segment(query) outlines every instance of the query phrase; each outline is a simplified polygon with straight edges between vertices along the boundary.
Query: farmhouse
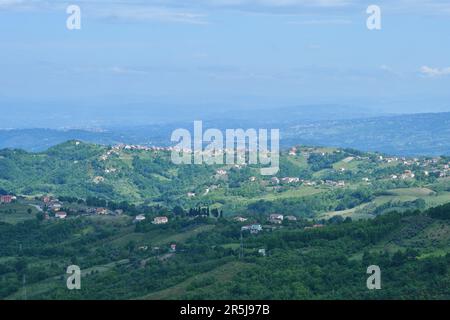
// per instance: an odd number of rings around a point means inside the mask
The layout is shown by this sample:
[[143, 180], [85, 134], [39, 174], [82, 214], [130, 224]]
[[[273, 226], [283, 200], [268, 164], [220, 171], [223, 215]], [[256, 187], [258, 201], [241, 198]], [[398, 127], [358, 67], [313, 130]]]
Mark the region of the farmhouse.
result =
[[415, 177], [415, 174], [410, 170], [405, 170], [403, 174], [401, 176], [402, 179], [411, 179]]
[[269, 217], [269, 221], [272, 223], [277, 224], [281, 224], [283, 222], [284, 218], [284, 216], [280, 214], [271, 214]]
[[250, 231], [250, 233], [255, 234], [256, 234], [263, 230], [262, 226], [259, 224], [252, 224], [254, 225], [249, 225], [241, 227], [241, 231]]
[[166, 216], [163, 216], [159, 217], [155, 217], [152, 223], [155, 224], [159, 225], [162, 224], [167, 224], [169, 220], [168, 219]]
[[300, 179], [296, 177], [284, 177], [283, 179], [282, 177], [282, 182], [290, 184], [291, 183], [296, 183], [300, 182]]
[[55, 218], [60, 219], [65, 219], [67, 217], [67, 213], [62, 211], [60, 211], [55, 214]]
[[227, 171], [222, 169], [219, 170], [218, 171], [217, 169], [216, 174], [220, 176], [224, 176], [227, 175]]
[[263, 230], [261, 225], [259, 224], [254, 224], [250, 226], [250, 231], [252, 234], [256, 234], [262, 231]]
[[105, 208], [97, 208], [96, 210], [96, 214], [101, 215], [106, 215], [108, 214], [108, 210]]
[[235, 217], [234, 220], [238, 222], [243, 222], [247, 221], [247, 219], [243, 217], [237, 216], [239, 217]]
[[0, 198], [0, 202], [3, 203], [7, 204], [12, 202], [14, 199], [14, 197], [10, 195], [2, 195]]
[[50, 209], [54, 211], [55, 212], [57, 212], [61, 210], [62, 206], [62, 204], [57, 202], [54, 203], [50, 205]]
[[137, 216], [136, 216], [134, 220], [136, 222], [140, 222], [146, 220], [146, 219], [145, 215], [141, 214]]

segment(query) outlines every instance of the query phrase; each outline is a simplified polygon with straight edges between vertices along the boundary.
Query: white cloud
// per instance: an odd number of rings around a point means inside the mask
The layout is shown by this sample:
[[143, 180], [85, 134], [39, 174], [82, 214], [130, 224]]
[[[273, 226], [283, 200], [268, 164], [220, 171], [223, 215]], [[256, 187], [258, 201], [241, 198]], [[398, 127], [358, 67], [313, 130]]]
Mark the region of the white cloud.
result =
[[151, 20], [153, 21], [174, 22], [194, 24], [207, 24], [205, 18], [208, 17], [204, 14], [191, 12], [186, 10], [184, 11], [177, 9], [158, 7], [151, 7], [143, 5], [115, 5], [113, 6], [101, 6], [103, 7], [96, 6], [89, 9], [95, 15], [101, 18], [123, 21], [147, 21]]
[[[373, 0], [66, 0], [62, 1], [54, 0], [0, 0], [0, 10], [19, 9], [33, 9], [58, 10], [70, 4], [78, 4], [84, 9], [95, 8], [119, 19], [136, 20], [161, 20], [174, 22], [197, 23], [205, 23], [204, 17], [215, 10], [235, 10], [243, 12], [273, 14], [297, 15], [330, 13], [335, 14], [358, 14], [364, 8], [373, 3]], [[398, 1], [378, 0], [379, 5], [385, 10], [392, 13], [407, 14], [413, 13], [418, 14], [450, 14], [450, 3], [446, 0], [402, 0]], [[322, 19], [312, 19], [304, 24], [344, 24], [346, 19], [339, 21], [330, 21], [329, 16]]]
[[294, 21], [289, 21], [288, 24], [297, 25], [343, 25], [352, 24], [352, 21], [347, 19], [310, 19], [312, 20]]
[[421, 73], [426, 76], [431, 77], [437, 77], [450, 75], [450, 67], [444, 68], [434, 68], [426, 66], [422, 66], [420, 70]]
[[8, 9], [18, 7], [24, 4], [24, 1], [22, 0], [0, 0], [0, 9]]
[[112, 73], [120, 75], [144, 75], [148, 74], [148, 72], [144, 70], [140, 70], [131, 68], [118, 66], [115, 66], [110, 69], [110, 70]]

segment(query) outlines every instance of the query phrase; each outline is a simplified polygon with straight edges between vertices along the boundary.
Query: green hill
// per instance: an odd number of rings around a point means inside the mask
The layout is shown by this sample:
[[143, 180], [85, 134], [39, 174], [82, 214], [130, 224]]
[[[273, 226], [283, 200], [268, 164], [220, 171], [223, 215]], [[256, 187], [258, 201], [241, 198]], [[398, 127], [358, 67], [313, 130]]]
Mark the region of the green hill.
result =
[[[80, 198], [95, 197], [116, 202], [126, 201], [138, 205], [162, 205], [172, 208], [178, 205], [187, 208], [202, 206], [222, 209], [226, 214], [265, 213], [277, 212], [308, 217], [343, 211], [351, 215], [355, 213], [362, 217], [377, 214], [392, 207], [398, 209], [416, 207], [421, 208], [438, 205], [450, 200], [449, 186], [446, 166], [450, 160], [444, 157], [424, 158], [396, 158], [349, 149], [298, 147], [295, 154], [284, 151], [281, 155], [280, 170], [275, 178], [262, 176], [258, 166], [176, 165], [170, 161], [170, 151], [119, 147], [111, 147], [70, 141], [36, 154], [7, 149], [0, 151], [0, 188], [6, 193], [28, 196], [49, 195]], [[407, 169], [415, 177], [402, 177]]]

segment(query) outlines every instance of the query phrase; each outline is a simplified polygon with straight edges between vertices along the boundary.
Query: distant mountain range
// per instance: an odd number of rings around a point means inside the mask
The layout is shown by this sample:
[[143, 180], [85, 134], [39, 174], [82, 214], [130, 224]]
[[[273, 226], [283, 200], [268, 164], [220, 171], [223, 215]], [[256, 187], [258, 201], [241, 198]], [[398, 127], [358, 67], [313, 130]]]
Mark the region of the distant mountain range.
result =
[[[281, 145], [286, 147], [298, 144], [324, 146], [349, 147], [367, 151], [376, 151], [398, 155], [450, 155], [450, 113], [432, 113], [397, 115], [370, 116], [362, 114], [343, 117], [332, 117], [322, 118], [312, 111], [308, 112], [287, 109], [286, 113], [271, 117], [260, 116], [255, 120], [244, 114], [239, 120], [227, 118], [210, 118], [204, 124], [205, 128], [218, 128], [222, 130], [229, 128], [279, 128], [281, 133]], [[193, 123], [187, 120], [169, 123], [135, 126], [124, 125], [120, 126], [106, 127], [102, 130], [58, 129], [16, 129], [0, 130], [0, 148], [16, 148], [31, 151], [41, 151], [65, 141], [76, 139], [92, 143], [112, 145], [120, 143], [166, 146], [171, 144], [170, 140], [171, 132], [177, 128], [185, 128], [192, 131]], [[336, 120], [326, 120], [332, 118]]]

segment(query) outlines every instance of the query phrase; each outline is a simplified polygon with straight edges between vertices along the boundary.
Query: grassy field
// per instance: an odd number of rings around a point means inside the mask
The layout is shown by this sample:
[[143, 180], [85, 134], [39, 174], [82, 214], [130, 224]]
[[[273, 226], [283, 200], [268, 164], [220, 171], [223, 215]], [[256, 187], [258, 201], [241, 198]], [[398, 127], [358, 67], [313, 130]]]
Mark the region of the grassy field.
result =
[[[35, 219], [36, 213], [39, 211], [34, 207], [29, 205], [25, 205], [18, 203], [13, 203], [9, 204], [0, 204], [0, 222], [3, 222], [12, 224], [16, 224], [22, 222], [26, 220]], [[31, 209], [31, 213], [27, 212]]]
[[[371, 218], [375, 216], [359, 212], [367, 206], [379, 206], [391, 202], [397, 202], [402, 203], [414, 201], [418, 199], [422, 199], [426, 202], [426, 207], [433, 207], [450, 202], [450, 192], [436, 192], [428, 188], [402, 188], [400, 189], [392, 189], [387, 191], [385, 195], [378, 196], [373, 200], [371, 202], [360, 205], [354, 208], [340, 211], [336, 211], [326, 212], [318, 215], [318, 219], [329, 219], [335, 216], [342, 216], [343, 218], [350, 217], [355, 220]], [[387, 210], [394, 210], [393, 208]]]

